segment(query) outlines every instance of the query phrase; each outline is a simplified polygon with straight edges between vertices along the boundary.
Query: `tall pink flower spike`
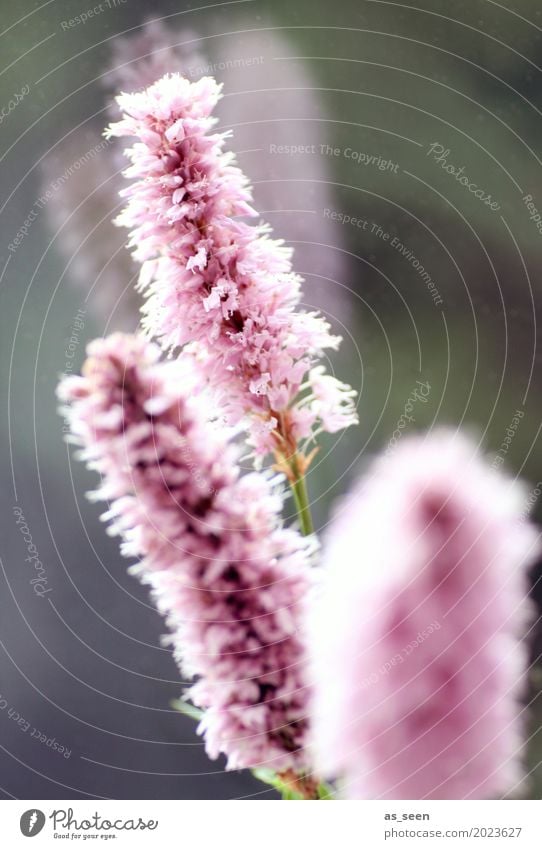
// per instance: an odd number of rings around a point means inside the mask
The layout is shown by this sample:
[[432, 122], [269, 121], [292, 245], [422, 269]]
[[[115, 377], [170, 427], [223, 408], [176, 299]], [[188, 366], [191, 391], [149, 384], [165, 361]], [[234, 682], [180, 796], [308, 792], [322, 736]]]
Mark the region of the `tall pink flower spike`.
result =
[[368, 799], [472, 799], [494, 797], [512, 790], [520, 780], [523, 725], [520, 700], [526, 681], [527, 649], [522, 641], [529, 624], [527, 568], [539, 552], [537, 533], [523, 517], [526, 501], [522, 486], [494, 472], [466, 438], [444, 430], [424, 437], [406, 439], [390, 458], [381, 458], [343, 506], [329, 531], [324, 557], [325, 588], [312, 616], [310, 633], [315, 682], [314, 735], [318, 766], [328, 775], [342, 776], [346, 796]]
[[217, 120], [211, 116], [220, 95], [220, 86], [209, 76], [192, 83], [179, 75], [166, 75], [144, 92], [120, 95], [118, 103], [125, 116], [107, 130], [109, 136], [135, 137], [138, 141], [126, 152], [131, 162], [124, 175], [133, 182], [123, 193], [128, 202], [117, 222], [129, 228], [134, 257], [143, 263], [139, 285], [146, 294], [144, 329], [169, 350], [190, 344], [230, 423], [247, 420], [256, 456], [274, 452], [280, 467], [294, 480], [303, 475], [311, 457], [297, 448], [322, 430], [337, 431], [357, 422], [351, 389], [333, 377], [322, 378], [322, 366], [316, 363], [326, 349], [335, 349], [339, 343], [320, 314], [300, 311], [300, 278], [291, 271], [290, 251], [279, 241], [271, 239], [267, 225], [252, 226], [240, 219], [255, 215], [247, 179], [234, 162], [234, 155], [223, 150], [228, 133], [210, 133]]
[[159, 363], [159, 348], [137, 336], [116, 334], [90, 343], [82, 377], [70, 376], [61, 381], [59, 392], [74, 442], [82, 447], [81, 458], [101, 475], [101, 485], [94, 497], [110, 502], [104, 519], [110, 522], [109, 532], [123, 537], [122, 553], [141, 560], [129, 570], [151, 587], [153, 596], [170, 629], [175, 656], [184, 674], [199, 678], [186, 695], [206, 712], [200, 726], [210, 758], [225, 753], [229, 769], [262, 766], [288, 777], [306, 793], [313, 792], [312, 779], [302, 777], [309, 765], [306, 747], [308, 691], [305, 682], [305, 644], [300, 628], [304, 604], [313, 579], [309, 566], [314, 543], [280, 524], [282, 498], [277, 482], [260, 473], [239, 476], [236, 448], [224, 437], [224, 430], [209, 422], [202, 397], [193, 397], [198, 378], [191, 360]]

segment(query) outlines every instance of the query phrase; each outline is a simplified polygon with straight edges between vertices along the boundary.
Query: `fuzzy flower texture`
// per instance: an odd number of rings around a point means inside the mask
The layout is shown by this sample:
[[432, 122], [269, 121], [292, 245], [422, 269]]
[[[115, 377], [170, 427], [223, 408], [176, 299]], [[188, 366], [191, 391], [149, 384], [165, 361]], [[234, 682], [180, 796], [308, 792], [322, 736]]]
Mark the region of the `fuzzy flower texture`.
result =
[[251, 443], [259, 456], [272, 452], [289, 459], [299, 444], [322, 430], [333, 433], [356, 422], [352, 389], [327, 373], [317, 361], [326, 349], [335, 349], [340, 341], [320, 314], [300, 310], [301, 280], [291, 269], [291, 251], [271, 236], [267, 225], [251, 225], [241, 219], [257, 215], [251, 205], [251, 190], [232, 153], [223, 150], [228, 133], [211, 133], [217, 120], [211, 116], [222, 89], [210, 76], [193, 83], [176, 74], [165, 76], [144, 91], [117, 97], [124, 118], [110, 126], [107, 136], [136, 137], [136, 143], [126, 152], [131, 162], [124, 175], [133, 182], [122, 192], [128, 202], [117, 223], [129, 228], [134, 257], [143, 264], [139, 285], [146, 295], [144, 327], [166, 350], [188, 345], [198, 358], [203, 374], [216, 391], [229, 422], [248, 421]]
[[264, 766], [276, 772], [306, 769], [307, 691], [304, 681], [305, 650], [299, 624], [311, 578], [309, 564], [313, 543], [280, 525], [281, 493], [265, 475], [254, 473], [239, 477], [237, 450], [208, 419], [201, 398], [193, 398], [195, 373], [180, 362], [159, 363], [159, 348], [137, 336], [116, 335], [90, 343], [82, 377], [68, 376], [59, 387], [73, 441], [84, 447], [81, 456], [103, 479], [96, 497], [109, 502], [110, 533], [123, 537], [123, 554], [141, 559], [130, 571], [150, 586], [159, 610], [166, 616], [177, 660], [186, 676], [199, 678], [187, 695], [206, 712], [200, 726], [210, 758], [225, 753], [230, 769]]
[[315, 612], [311, 634], [316, 683], [315, 736], [320, 768], [327, 774], [343, 776], [345, 793], [353, 798], [444, 799], [491, 798], [514, 790], [520, 781], [523, 726], [520, 699], [526, 682], [527, 650], [522, 640], [528, 629], [527, 569], [539, 550], [535, 529], [523, 518], [526, 496], [519, 484], [494, 473], [471, 442], [458, 434], [442, 431], [423, 438], [406, 439], [391, 458], [382, 458], [341, 510], [329, 534], [325, 556], [326, 588]]

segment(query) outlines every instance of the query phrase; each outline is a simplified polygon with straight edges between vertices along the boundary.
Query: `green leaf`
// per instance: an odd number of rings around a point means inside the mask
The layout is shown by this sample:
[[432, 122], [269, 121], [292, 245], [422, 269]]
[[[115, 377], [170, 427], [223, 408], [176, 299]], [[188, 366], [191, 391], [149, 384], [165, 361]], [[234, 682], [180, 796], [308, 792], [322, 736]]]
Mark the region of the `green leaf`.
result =
[[[275, 772], [269, 769], [261, 768], [252, 770], [253, 775], [259, 780], [275, 788], [281, 795], [284, 800], [303, 800], [303, 796], [296, 792], [279, 778]], [[318, 800], [333, 800], [335, 797], [334, 789], [331, 785], [321, 782], [318, 787]]]
[[302, 800], [302, 796], [296, 793], [280, 779], [274, 771], [264, 768], [257, 768], [252, 771], [253, 775], [259, 780], [274, 787], [281, 795], [284, 800]]
[[318, 787], [318, 800], [335, 800], [335, 793], [333, 787], [325, 782], [321, 782]]
[[199, 722], [204, 717], [204, 711], [198, 708], [189, 702], [183, 699], [173, 699], [170, 704], [173, 708], [179, 712]]

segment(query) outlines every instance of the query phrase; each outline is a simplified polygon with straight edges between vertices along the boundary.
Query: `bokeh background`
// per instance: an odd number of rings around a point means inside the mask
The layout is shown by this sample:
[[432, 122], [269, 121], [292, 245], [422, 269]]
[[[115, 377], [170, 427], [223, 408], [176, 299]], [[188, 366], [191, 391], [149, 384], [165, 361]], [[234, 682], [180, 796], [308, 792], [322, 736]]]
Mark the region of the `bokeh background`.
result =
[[[225, 83], [219, 127], [233, 130], [231, 146], [254, 183], [257, 209], [296, 252], [296, 269], [305, 277], [305, 304], [323, 310], [344, 340], [331, 368], [359, 390], [360, 427], [325, 441], [308, 479], [318, 527], [324, 532], [334, 502], [375, 453], [386, 448], [418, 382], [430, 385], [425, 401], [415, 401], [411, 431], [444, 423], [473, 430], [497, 464], [526, 479], [540, 521], [542, 376], [537, 324], [542, 294], [540, 267], [542, 237], [528, 203], [542, 211], [542, 11], [537, 0], [413, 0], [408, 4], [383, 0], [238, 0], [208, 3], [65, 0], [12, 3], [0, 0], [0, 128], [1, 184], [0, 276], [2, 432], [0, 619], [0, 793], [6, 798], [273, 798], [273, 793], [244, 773], [225, 773], [222, 762], [209, 762], [191, 721], [170, 707], [183, 688], [174, 662], [160, 641], [164, 626], [99, 521], [101, 508], [84, 497], [97, 481], [74, 460], [64, 442], [54, 391], [60, 373], [80, 368], [87, 340], [115, 329], [134, 329], [139, 305], [133, 286], [137, 270], [124, 247], [127, 234], [110, 223], [119, 208], [121, 150], [103, 143], [101, 132], [115, 114], [112, 94], [162, 70], [181, 71], [195, 79], [208, 71]], [[542, 796], [542, 709], [539, 628], [528, 634], [532, 650], [527, 761], [530, 797]], [[43, 567], [39, 590], [13, 508], [22, 512]], [[480, 189], [479, 198], [444, 167], [450, 164]], [[537, 597], [540, 569], [533, 570], [533, 596]]]

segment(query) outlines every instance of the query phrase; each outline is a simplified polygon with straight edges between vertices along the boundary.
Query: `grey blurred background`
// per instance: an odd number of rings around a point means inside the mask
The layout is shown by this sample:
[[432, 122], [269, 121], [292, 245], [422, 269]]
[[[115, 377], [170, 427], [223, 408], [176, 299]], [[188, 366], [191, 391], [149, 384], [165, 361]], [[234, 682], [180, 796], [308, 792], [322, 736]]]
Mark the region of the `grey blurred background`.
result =
[[[164, 626], [99, 521], [100, 509], [84, 497], [97, 481], [72, 458], [64, 442], [54, 392], [60, 373], [80, 368], [87, 340], [115, 329], [136, 327], [138, 303], [131, 288], [137, 271], [124, 248], [126, 234], [109, 224], [119, 207], [121, 151], [102, 144], [101, 132], [114, 114], [113, 91], [159, 69], [214, 74], [225, 86], [219, 127], [233, 129], [232, 148], [254, 183], [256, 204], [279, 236], [296, 249], [296, 268], [305, 278], [305, 305], [321, 309], [345, 340], [331, 367], [359, 390], [360, 427], [326, 440], [308, 479], [318, 528], [325, 529], [331, 506], [376, 451], [386, 447], [419, 381], [430, 384], [426, 402], [415, 401], [411, 430], [447, 423], [473, 429], [497, 464], [526, 479], [538, 520], [542, 515], [539, 497], [542, 388], [537, 322], [541, 299], [540, 255], [542, 235], [533, 216], [542, 209], [542, 13], [536, 0], [513, 0], [506, 5], [488, 0], [413, 0], [407, 6], [382, 0], [249, 0], [205, 4], [109, 0], [92, 6], [87, 0], [1, 3], [0, 89], [1, 216], [0, 287], [2, 398], [2, 517], [0, 593], [0, 792], [6, 798], [272, 798], [273, 794], [247, 774], [225, 773], [222, 762], [209, 762], [191, 721], [169, 706], [183, 689], [174, 662], [159, 642]], [[533, 657], [527, 754], [531, 797], [542, 794], [541, 676], [538, 661], [542, 640], [536, 626], [529, 635]], [[20, 528], [22, 514], [42, 566], [39, 583]], [[533, 596], [538, 595], [539, 568], [533, 570]], [[479, 197], [459, 180], [462, 175], [479, 189]]]

